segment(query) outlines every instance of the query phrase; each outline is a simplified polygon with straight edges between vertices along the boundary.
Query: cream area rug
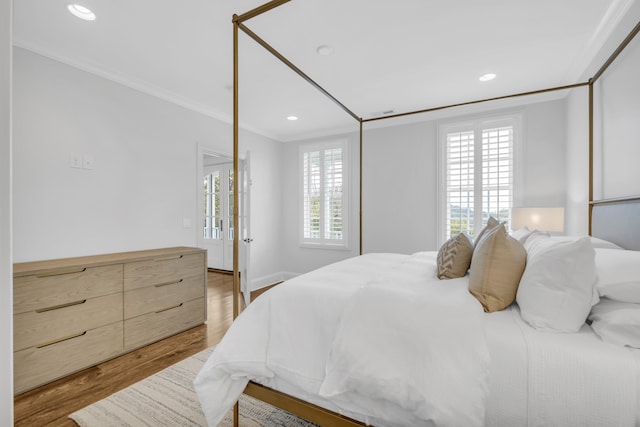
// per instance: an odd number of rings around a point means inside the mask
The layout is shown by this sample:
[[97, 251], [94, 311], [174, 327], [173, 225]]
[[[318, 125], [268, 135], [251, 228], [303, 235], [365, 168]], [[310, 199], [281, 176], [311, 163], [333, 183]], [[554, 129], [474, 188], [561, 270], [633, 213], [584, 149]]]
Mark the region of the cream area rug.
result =
[[[104, 399], [73, 413], [69, 417], [82, 427], [206, 427], [206, 422], [193, 387], [193, 380], [213, 350], [209, 348], [158, 373], [126, 388]], [[240, 415], [239, 426], [244, 427], [311, 427], [316, 425], [248, 396], [242, 395], [240, 399]], [[233, 416], [231, 410], [218, 427], [231, 427], [233, 423]]]

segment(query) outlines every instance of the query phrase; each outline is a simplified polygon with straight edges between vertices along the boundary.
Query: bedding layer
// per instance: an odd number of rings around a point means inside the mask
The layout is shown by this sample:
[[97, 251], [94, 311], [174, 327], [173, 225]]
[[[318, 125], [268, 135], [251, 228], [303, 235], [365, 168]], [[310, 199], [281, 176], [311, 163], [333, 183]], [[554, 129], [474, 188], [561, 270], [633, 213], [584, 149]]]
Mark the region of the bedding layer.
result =
[[602, 342], [586, 323], [577, 333], [568, 334], [541, 332], [532, 328], [521, 318], [518, 305], [513, 305], [504, 311], [486, 315], [486, 334], [491, 357], [491, 367], [486, 425], [504, 427], [517, 425], [531, 427], [596, 427], [635, 426], [640, 425], [640, 352]]
[[[535, 331], [522, 320], [516, 305], [499, 313], [484, 314], [480, 305], [467, 291], [467, 278], [442, 281], [436, 278], [435, 253], [423, 252], [410, 256], [394, 254], [371, 254], [336, 263], [283, 283], [254, 301], [235, 322], [196, 378], [195, 387], [210, 426], [214, 426], [237, 399], [250, 379], [367, 423], [383, 426], [479, 425], [496, 426], [634, 426], [637, 421], [639, 389], [637, 352], [602, 343], [586, 324], [577, 334], [552, 334]], [[401, 365], [403, 375], [373, 376], [371, 372], [393, 372], [393, 365]], [[427, 381], [441, 363], [444, 376]], [[462, 360], [467, 364], [457, 375], [453, 372]], [[451, 400], [461, 390], [465, 390], [460, 400]], [[408, 381], [396, 381], [404, 375], [410, 377]], [[434, 363], [415, 363], [423, 358]], [[345, 372], [360, 374], [346, 376]]]

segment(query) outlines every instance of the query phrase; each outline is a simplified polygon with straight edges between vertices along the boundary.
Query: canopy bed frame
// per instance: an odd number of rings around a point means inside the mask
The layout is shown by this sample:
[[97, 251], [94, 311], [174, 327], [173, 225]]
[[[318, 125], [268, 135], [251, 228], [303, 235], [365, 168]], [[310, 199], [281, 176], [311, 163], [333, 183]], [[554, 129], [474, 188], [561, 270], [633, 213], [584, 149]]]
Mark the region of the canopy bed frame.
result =
[[[233, 16], [233, 105], [233, 166], [235, 176], [239, 176], [239, 98], [238, 31], [242, 31], [350, 115], [359, 125], [360, 186], [359, 203], [359, 251], [362, 255], [362, 167], [363, 125], [369, 122], [431, 112], [445, 109], [525, 96], [572, 89], [588, 86], [589, 119], [589, 168], [588, 212], [589, 235], [609, 240], [628, 249], [640, 250], [640, 227], [638, 221], [630, 221], [629, 217], [636, 218], [640, 217], [640, 196], [594, 201], [594, 84], [640, 31], [639, 22], [589, 81], [562, 86], [483, 99], [372, 118], [364, 119], [348, 108], [275, 49], [248, 28], [244, 22], [289, 2], [291, 0], [273, 0], [243, 14]], [[250, 381], [244, 393], [321, 425], [342, 426], [361, 426], [365, 424], [291, 396]], [[235, 233], [233, 244], [233, 318], [238, 317], [241, 308], [239, 261], [239, 233]], [[236, 225], [239, 220], [239, 192], [234, 192], [233, 220]], [[234, 408], [234, 425], [238, 426], [238, 403]]]

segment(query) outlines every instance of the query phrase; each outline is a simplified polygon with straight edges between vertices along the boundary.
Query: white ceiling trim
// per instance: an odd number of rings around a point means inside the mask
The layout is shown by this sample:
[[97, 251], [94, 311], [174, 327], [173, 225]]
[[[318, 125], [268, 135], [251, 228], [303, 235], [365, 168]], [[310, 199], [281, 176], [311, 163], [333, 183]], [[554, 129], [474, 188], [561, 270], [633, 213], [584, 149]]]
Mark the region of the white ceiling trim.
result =
[[[489, 111], [507, 111], [521, 108], [526, 105], [554, 101], [566, 98], [572, 90], [581, 90], [577, 88], [514, 97], [482, 102], [474, 104], [465, 105], [418, 113], [399, 117], [382, 119], [363, 123], [363, 131], [389, 127], [401, 126], [424, 122], [457, 119], [463, 117], [485, 113]], [[294, 142], [311, 140], [353, 133], [357, 133], [359, 125], [354, 121], [354, 126], [346, 126], [295, 135], [291, 137], [282, 138], [280, 142]]]
[[[171, 92], [119, 73], [97, 66], [78, 61], [53, 52], [38, 45], [20, 39], [14, 38], [13, 45], [50, 59], [64, 64], [138, 91], [189, 110], [215, 119], [228, 124], [233, 124], [233, 117], [211, 109], [204, 105], [193, 101]], [[254, 127], [240, 121], [239, 126], [244, 130], [261, 135], [273, 140], [282, 140], [278, 136]]]
[[591, 78], [592, 76], [584, 74], [590, 72], [594, 72], [598, 70], [589, 70], [589, 67], [596, 58], [606, 42], [612, 35], [617, 27], [636, 0], [614, 0], [600, 22], [599, 26], [593, 33], [591, 38], [577, 57], [584, 59], [575, 61], [574, 65], [566, 75], [567, 79], [576, 80], [583, 78]]

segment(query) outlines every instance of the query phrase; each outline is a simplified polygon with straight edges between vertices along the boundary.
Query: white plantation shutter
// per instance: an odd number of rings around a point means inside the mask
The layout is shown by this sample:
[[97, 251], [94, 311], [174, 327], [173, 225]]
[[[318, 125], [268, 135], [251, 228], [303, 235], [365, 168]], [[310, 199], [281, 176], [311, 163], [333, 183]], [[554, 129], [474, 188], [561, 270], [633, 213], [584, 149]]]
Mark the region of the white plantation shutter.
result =
[[321, 182], [320, 178], [321, 174], [320, 167], [320, 151], [303, 152], [303, 235], [305, 239], [316, 239], [320, 237], [320, 212]]
[[346, 163], [346, 141], [334, 141], [325, 143], [301, 146], [302, 180], [302, 187], [301, 244], [315, 246], [321, 245], [347, 247], [347, 200], [345, 167]]
[[501, 222], [510, 220], [510, 214], [513, 203], [513, 171], [514, 131], [513, 126], [502, 127], [482, 130], [482, 189], [483, 195], [482, 201], [483, 211], [493, 216]]
[[460, 232], [464, 231], [473, 236], [481, 230], [490, 215], [509, 224], [511, 209], [514, 203], [515, 169], [519, 129], [521, 119], [519, 114], [506, 118], [483, 120], [459, 124], [441, 126], [440, 130], [443, 156], [442, 169], [444, 188], [441, 196], [444, 225], [440, 228], [443, 232], [440, 237], [441, 242]]
[[449, 236], [457, 234], [463, 231], [473, 234], [473, 226], [474, 220], [473, 216], [474, 198], [474, 132], [470, 131], [449, 133], [446, 137], [447, 161], [447, 171], [446, 175], [447, 185], [447, 206], [446, 235]]
[[342, 240], [342, 235], [343, 215], [342, 211], [343, 193], [342, 195], [343, 178], [342, 148], [336, 148], [325, 151], [324, 188], [325, 189], [324, 196], [324, 215], [325, 219], [324, 238], [331, 240]]

